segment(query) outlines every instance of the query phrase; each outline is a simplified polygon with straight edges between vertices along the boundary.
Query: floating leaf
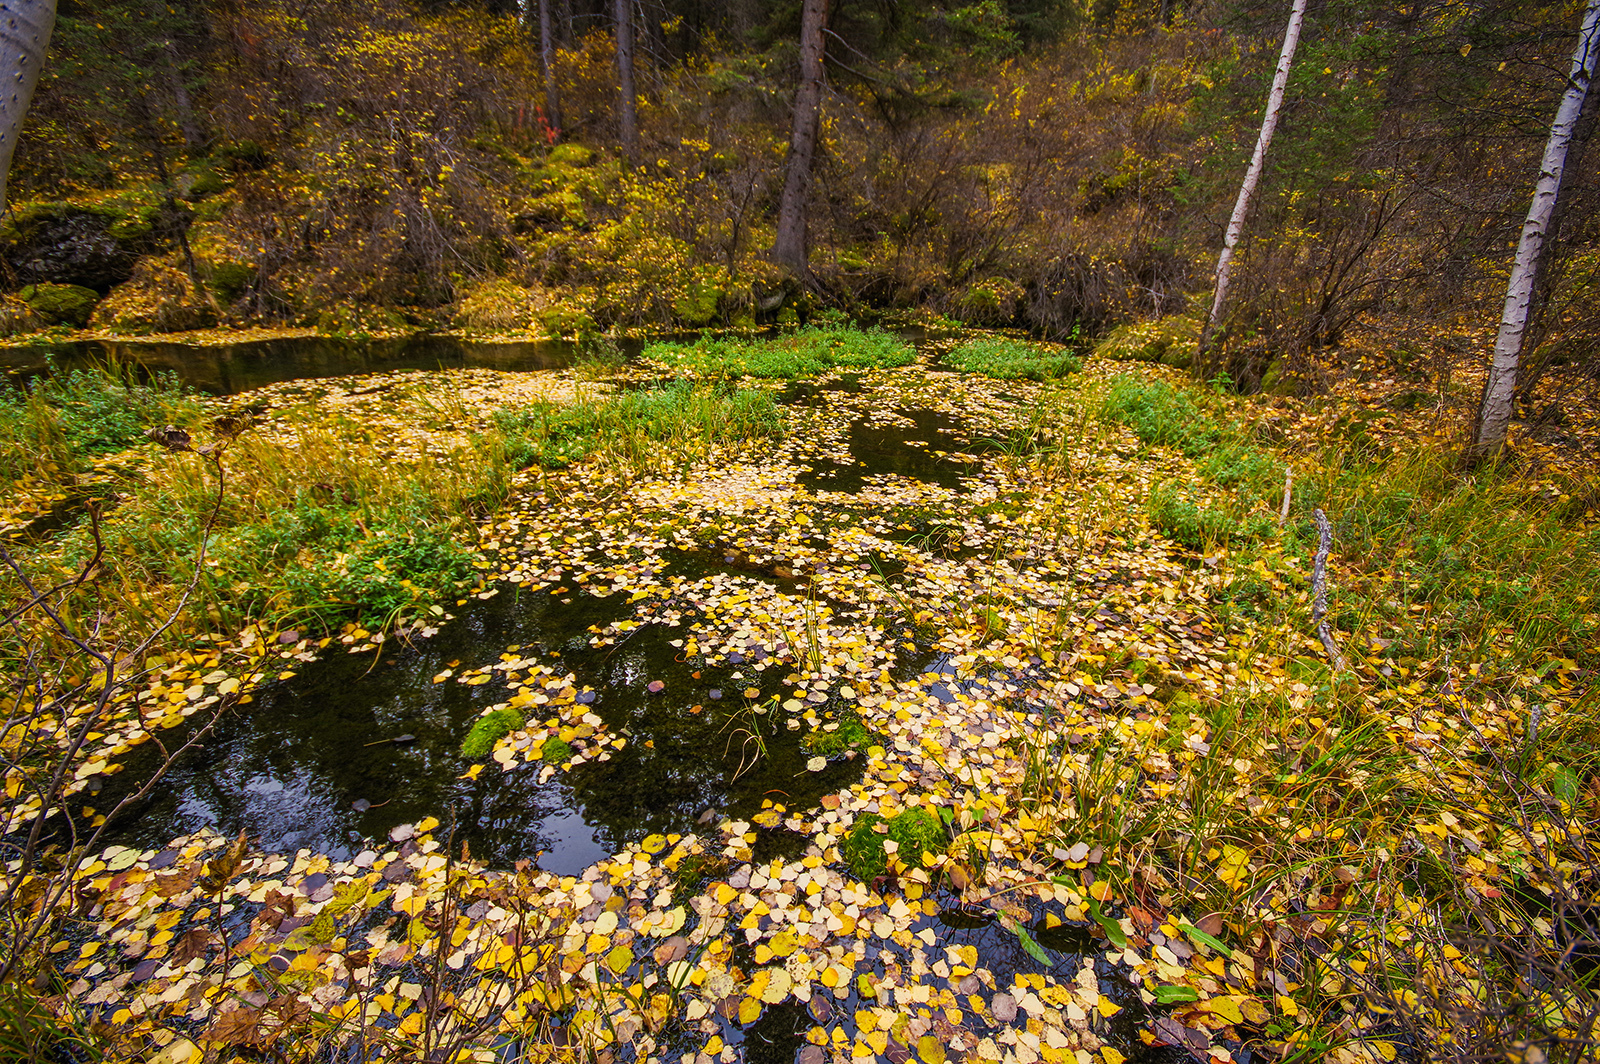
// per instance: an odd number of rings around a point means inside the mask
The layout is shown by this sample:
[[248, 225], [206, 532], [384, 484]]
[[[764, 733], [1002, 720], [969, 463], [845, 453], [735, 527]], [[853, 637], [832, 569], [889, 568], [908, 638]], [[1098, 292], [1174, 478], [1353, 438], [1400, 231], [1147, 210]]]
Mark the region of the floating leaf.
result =
[[1159, 985], [1153, 988], [1152, 993], [1158, 1003], [1163, 1004], [1173, 1004], [1187, 1002], [1193, 1002], [1199, 1000], [1199, 993], [1195, 988], [1181, 985]]

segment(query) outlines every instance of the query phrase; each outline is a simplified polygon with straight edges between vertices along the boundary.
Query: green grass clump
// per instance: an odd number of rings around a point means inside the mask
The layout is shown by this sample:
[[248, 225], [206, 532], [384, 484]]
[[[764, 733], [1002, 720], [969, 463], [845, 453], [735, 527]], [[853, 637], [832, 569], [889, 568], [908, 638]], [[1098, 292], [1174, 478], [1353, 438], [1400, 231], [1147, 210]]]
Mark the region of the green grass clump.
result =
[[501, 738], [523, 727], [526, 722], [522, 714], [513, 707], [501, 707], [480, 717], [474, 724], [461, 744], [460, 753], [463, 758], [476, 761], [487, 757]]
[[60, 482], [85, 469], [93, 458], [119, 452], [142, 440], [145, 430], [167, 424], [189, 425], [198, 418], [200, 408], [192, 390], [184, 387], [173, 372], [164, 372], [143, 382], [132, 365], [106, 364], [68, 370], [54, 370], [22, 387], [0, 385], [0, 477], [11, 481], [30, 474], [50, 482]]
[[669, 368], [705, 378], [745, 377], [787, 379], [817, 375], [836, 368], [870, 369], [907, 365], [916, 359], [913, 349], [897, 337], [884, 331], [829, 327], [803, 329], [789, 336], [757, 340], [703, 337], [694, 343], [655, 343], [645, 349], [643, 357]]
[[1019, 340], [996, 337], [986, 337], [971, 340], [954, 349], [943, 361], [955, 369], [999, 379], [1024, 379], [1040, 381], [1062, 377], [1082, 369], [1082, 361], [1067, 350]]
[[[924, 852], [936, 854], [944, 852], [949, 846], [949, 834], [939, 817], [927, 809], [919, 806], [904, 810], [885, 821], [879, 814], [869, 813], [859, 817], [841, 845], [841, 853], [852, 874], [860, 881], [867, 882], [885, 873], [888, 867], [888, 856], [883, 845], [886, 838], [897, 842], [897, 858], [907, 866], [924, 867]], [[879, 824], [887, 824], [887, 835], [873, 829]]]
[[832, 730], [818, 728], [809, 732], [802, 741], [802, 745], [813, 753], [828, 757], [840, 756], [852, 749], [859, 749], [879, 738], [852, 714], [839, 722], [838, 727]]
[[1275, 522], [1263, 512], [1243, 512], [1236, 506], [1213, 506], [1196, 500], [1192, 492], [1170, 484], [1164, 484], [1153, 490], [1148, 506], [1152, 524], [1172, 539], [1195, 551], [1207, 551], [1219, 545], [1236, 543], [1266, 537], [1275, 530]]
[[646, 465], [664, 458], [674, 460], [703, 454], [709, 445], [751, 441], [781, 435], [782, 419], [775, 401], [769, 392], [743, 389], [731, 391], [681, 380], [657, 389], [627, 392], [598, 401], [582, 401], [565, 406], [548, 403], [495, 414], [494, 427], [505, 438], [509, 459], [516, 466], [537, 465], [552, 469], [564, 468], [600, 454], [631, 465]]
[[1145, 445], [1171, 445], [1190, 457], [1197, 457], [1211, 451], [1223, 435], [1223, 431], [1214, 419], [1205, 412], [1190, 394], [1162, 381], [1148, 381], [1126, 375], [1114, 379], [1101, 409], [1102, 417], [1127, 425]]

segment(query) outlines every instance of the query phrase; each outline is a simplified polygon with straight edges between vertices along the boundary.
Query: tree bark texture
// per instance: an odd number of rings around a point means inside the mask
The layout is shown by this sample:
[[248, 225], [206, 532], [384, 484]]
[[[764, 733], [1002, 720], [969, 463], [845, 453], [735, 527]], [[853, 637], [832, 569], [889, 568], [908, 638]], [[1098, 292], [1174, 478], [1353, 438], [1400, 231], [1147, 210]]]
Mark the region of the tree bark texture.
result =
[[1203, 372], [1208, 368], [1211, 345], [1220, 326], [1228, 288], [1234, 252], [1241, 237], [1258, 184], [1266, 155], [1275, 132], [1306, 9], [1306, 0], [1294, 0], [1257, 142], [1238, 195], [1225, 235], [1217, 266], [1213, 303], [1198, 344], [1196, 364]]
[[1589, 0], [1565, 89], [1552, 124], [1530, 208], [1523, 227], [1508, 284], [1500, 325], [1468, 457], [1473, 462], [1497, 456], [1504, 446], [1512, 414], [1519, 365], [1547, 235], [1557, 205], [1568, 154], [1600, 54], [1600, 0]]
[[614, 0], [614, 9], [616, 41], [616, 54], [619, 76], [620, 104], [620, 132], [624, 157], [630, 166], [637, 164], [639, 146], [638, 139], [635, 78], [634, 73], [634, 45], [631, 12], [631, 0]]
[[820, 112], [824, 81], [824, 37], [829, 11], [829, 0], [803, 0], [800, 46], [800, 78], [794, 102], [791, 142], [786, 164], [785, 180], [781, 196], [776, 236], [770, 257], [797, 277], [804, 278], [807, 273], [807, 211], [814, 157], [820, 122]]
[[562, 123], [559, 94], [556, 78], [553, 29], [553, 21], [550, 8], [550, 0], [538, 0], [538, 13], [540, 40], [540, 59], [544, 83], [546, 119], [551, 131], [559, 135]]
[[6, 201], [6, 182], [24, 119], [36, 88], [55, 23], [56, 0], [0, 0], [0, 73], [4, 86], [0, 91], [0, 210]]

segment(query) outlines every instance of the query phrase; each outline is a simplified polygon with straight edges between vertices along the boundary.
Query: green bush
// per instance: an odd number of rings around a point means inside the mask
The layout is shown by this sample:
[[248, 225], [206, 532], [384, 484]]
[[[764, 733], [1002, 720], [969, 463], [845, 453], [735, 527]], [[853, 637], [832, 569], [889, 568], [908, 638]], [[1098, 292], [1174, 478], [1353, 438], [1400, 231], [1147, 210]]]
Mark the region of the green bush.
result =
[[1218, 545], [1257, 539], [1270, 535], [1275, 527], [1273, 520], [1262, 512], [1239, 513], [1229, 508], [1209, 506], [1195, 500], [1190, 492], [1166, 483], [1157, 488], [1151, 495], [1149, 509], [1152, 524], [1169, 537], [1195, 551], [1210, 549]]
[[703, 337], [694, 343], [655, 343], [645, 349], [643, 357], [669, 368], [704, 377], [750, 377], [774, 379], [789, 379], [820, 374], [835, 368], [867, 369], [907, 365], [916, 359], [912, 347], [888, 332], [826, 327], [808, 328], [778, 339], [756, 340]]
[[[888, 856], [884, 847], [884, 840], [894, 840], [897, 845], [897, 858], [907, 866], [924, 867], [924, 852], [935, 854], [945, 852], [949, 843], [948, 832], [939, 817], [927, 809], [919, 806], [904, 810], [887, 820], [876, 814], [870, 813], [859, 816], [841, 846], [841, 853], [852, 874], [860, 881], [867, 882], [885, 873], [888, 867]], [[886, 823], [888, 833], [879, 833], [874, 827]]]
[[1061, 377], [1081, 370], [1082, 362], [1067, 350], [1037, 343], [994, 337], [970, 340], [955, 349], [943, 361], [959, 370], [999, 379], [1025, 379], [1039, 381]]
[[460, 753], [463, 758], [474, 761], [481, 760], [489, 755], [499, 739], [523, 727], [526, 722], [521, 713], [510, 707], [502, 707], [485, 714], [476, 721], [461, 744]]
[[53, 369], [24, 388], [0, 385], [0, 477], [14, 479], [29, 469], [47, 467], [52, 477], [68, 476], [84, 467], [91, 458], [123, 450], [142, 440], [145, 430], [169, 423], [187, 424], [198, 416], [199, 406], [192, 394], [172, 372], [158, 374], [144, 383], [130, 366], [103, 365], [64, 371]]

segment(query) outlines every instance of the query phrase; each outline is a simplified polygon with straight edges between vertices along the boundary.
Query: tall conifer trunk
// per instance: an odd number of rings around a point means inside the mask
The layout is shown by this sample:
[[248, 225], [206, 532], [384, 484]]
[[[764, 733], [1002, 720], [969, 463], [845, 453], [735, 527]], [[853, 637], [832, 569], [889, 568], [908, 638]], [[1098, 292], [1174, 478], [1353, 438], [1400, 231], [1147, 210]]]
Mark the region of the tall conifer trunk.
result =
[[629, 165], [636, 165], [638, 158], [638, 139], [634, 61], [634, 45], [631, 15], [631, 0], [614, 0], [616, 44], [616, 56], [619, 74], [620, 106], [620, 128], [623, 154]]
[[777, 230], [771, 258], [788, 269], [795, 277], [804, 278], [807, 273], [807, 208], [819, 125], [824, 73], [824, 37], [829, 11], [829, 0], [804, 0], [800, 42], [800, 78], [794, 102], [791, 140], [779, 210]]
[[1218, 260], [1213, 303], [1198, 344], [1196, 364], [1201, 373], [1209, 375], [1211, 368], [1211, 348], [1222, 319], [1234, 252], [1242, 234], [1270, 144], [1274, 135], [1306, 8], [1306, 0], [1294, 0], [1256, 146], [1239, 191]]
[[550, 0], [538, 0], [538, 13], [540, 40], [540, 58], [545, 90], [546, 120], [551, 130], [559, 134], [562, 124], [559, 94], [556, 77], [554, 50], [553, 23], [550, 7]]
[[1504, 446], [1512, 414], [1519, 366], [1547, 236], [1557, 205], [1569, 151], [1600, 54], [1600, 0], [1589, 0], [1565, 89], [1552, 124], [1530, 208], [1521, 233], [1503, 307], [1503, 311], [1487, 380], [1467, 457], [1470, 462], [1496, 457]]

